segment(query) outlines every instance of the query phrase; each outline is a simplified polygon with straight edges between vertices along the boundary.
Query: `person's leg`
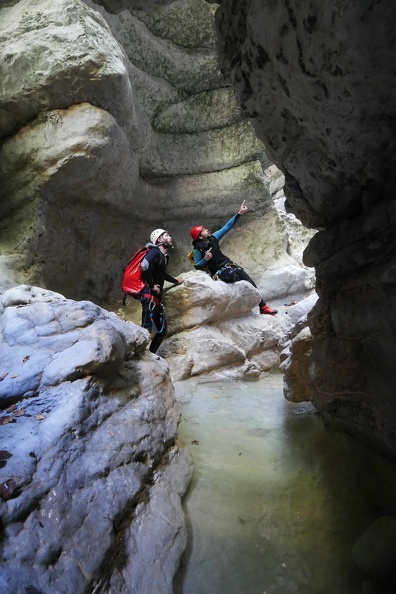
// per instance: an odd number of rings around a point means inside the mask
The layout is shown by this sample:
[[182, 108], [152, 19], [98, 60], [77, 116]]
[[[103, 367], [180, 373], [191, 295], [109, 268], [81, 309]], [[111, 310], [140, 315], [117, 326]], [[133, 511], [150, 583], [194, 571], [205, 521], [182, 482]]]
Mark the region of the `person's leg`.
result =
[[153, 312], [153, 317], [155, 334], [150, 346], [149, 349], [152, 353], [156, 353], [162, 342], [167, 334], [167, 326], [165, 314], [164, 310], [162, 305], [156, 305]]
[[[244, 280], [248, 282], [257, 288], [256, 284], [246, 272], [244, 269], [238, 266], [235, 269], [238, 279], [239, 280]], [[266, 305], [265, 301], [261, 298], [259, 305], [260, 313], [274, 315], [279, 312]]]
[[167, 328], [166, 319], [164, 314], [162, 304], [159, 305], [149, 298], [143, 297], [140, 299], [142, 307], [142, 327], [146, 328], [151, 335], [152, 330], [155, 329], [155, 334], [151, 342], [149, 349], [153, 354], [157, 351], [167, 333]]
[[142, 306], [142, 321], [141, 326], [149, 331], [151, 335], [152, 325], [150, 314], [150, 307], [151, 301], [150, 299], [145, 297], [141, 297], [140, 301]]
[[248, 282], [254, 286], [256, 289], [257, 287], [257, 286], [253, 280], [251, 278], [246, 272], [244, 269], [238, 266], [239, 267], [235, 267], [234, 269], [238, 277], [238, 280], [244, 280]]

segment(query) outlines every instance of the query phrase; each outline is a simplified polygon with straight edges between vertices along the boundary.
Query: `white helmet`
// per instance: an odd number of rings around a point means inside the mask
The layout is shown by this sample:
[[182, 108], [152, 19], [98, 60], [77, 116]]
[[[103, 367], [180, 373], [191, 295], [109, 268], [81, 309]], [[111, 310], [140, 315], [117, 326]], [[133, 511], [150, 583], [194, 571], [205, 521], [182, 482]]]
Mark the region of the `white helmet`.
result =
[[151, 233], [150, 238], [151, 243], [156, 244], [158, 239], [162, 234], [166, 232], [166, 230], [164, 229], [156, 229]]

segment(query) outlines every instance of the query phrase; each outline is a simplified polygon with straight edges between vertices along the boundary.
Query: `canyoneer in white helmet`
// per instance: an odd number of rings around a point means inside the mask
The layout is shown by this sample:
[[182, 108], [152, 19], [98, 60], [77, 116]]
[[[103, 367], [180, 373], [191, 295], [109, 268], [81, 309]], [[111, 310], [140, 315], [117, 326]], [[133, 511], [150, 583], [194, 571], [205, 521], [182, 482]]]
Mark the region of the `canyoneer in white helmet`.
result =
[[155, 333], [150, 345], [149, 350], [155, 354], [167, 333], [167, 327], [165, 311], [162, 303], [163, 287], [165, 280], [176, 285], [182, 282], [170, 275], [166, 271], [166, 267], [168, 263], [168, 250], [173, 247], [172, 238], [166, 230], [158, 228], [154, 230], [150, 236], [150, 242], [146, 246], [150, 248], [144, 257], [140, 265], [143, 281], [146, 282], [140, 298], [142, 306], [142, 326], [151, 333], [153, 329]]

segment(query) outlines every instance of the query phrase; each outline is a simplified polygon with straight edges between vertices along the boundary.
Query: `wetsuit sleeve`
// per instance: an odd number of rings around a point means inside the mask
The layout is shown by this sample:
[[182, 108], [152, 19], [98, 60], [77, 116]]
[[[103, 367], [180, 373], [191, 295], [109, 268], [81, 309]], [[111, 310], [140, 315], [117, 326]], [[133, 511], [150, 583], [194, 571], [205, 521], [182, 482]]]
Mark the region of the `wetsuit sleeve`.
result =
[[207, 264], [205, 260], [202, 256], [200, 251], [198, 249], [194, 249], [193, 252], [194, 263], [194, 267], [199, 270], [204, 269], [205, 265]]
[[165, 280], [174, 284], [179, 284], [179, 281], [175, 278], [166, 272], [165, 273]]
[[142, 276], [145, 283], [151, 288], [154, 286], [153, 275], [152, 276], [153, 267], [158, 261], [158, 253], [156, 249], [151, 249], [145, 256], [142, 261], [140, 265]]
[[238, 213], [232, 217], [221, 229], [217, 231], [212, 234], [217, 240], [219, 240], [233, 227], [240, 215]]

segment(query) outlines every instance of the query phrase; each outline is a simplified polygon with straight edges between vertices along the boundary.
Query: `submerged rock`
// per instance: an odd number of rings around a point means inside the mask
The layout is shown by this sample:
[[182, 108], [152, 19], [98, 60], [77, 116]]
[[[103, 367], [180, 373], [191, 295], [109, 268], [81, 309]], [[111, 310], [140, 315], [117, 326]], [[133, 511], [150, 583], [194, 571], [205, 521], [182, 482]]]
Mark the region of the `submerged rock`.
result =
[[20, 286], [6, 292], [0, 299], [1, 363], [0, 392], [1, 417], [0, 462], [0, 512], [3, 529], [2, 546], [3, 563], [0, 581], [1, 592], [32, 591], [62, 593], [93, 591], [150, 593], [154, 591], [171, 593], [173, 576], [186, 543], [186, 533], [180, 500], [191, 477], [192, 465], [189, 455], [177, 441], [178, 410], [166, 362], [145, 350], [150, 336], [145, 330], [87, 301], [78, 303], [52, 292], [29, 286]]
[[356, 542], [352, 551], [353, 557], [357, 565], [364, 571], [384, 584], [396, 586], [396, 517], [392, 516], [384, 516], [379, 518], [369, 526]]

